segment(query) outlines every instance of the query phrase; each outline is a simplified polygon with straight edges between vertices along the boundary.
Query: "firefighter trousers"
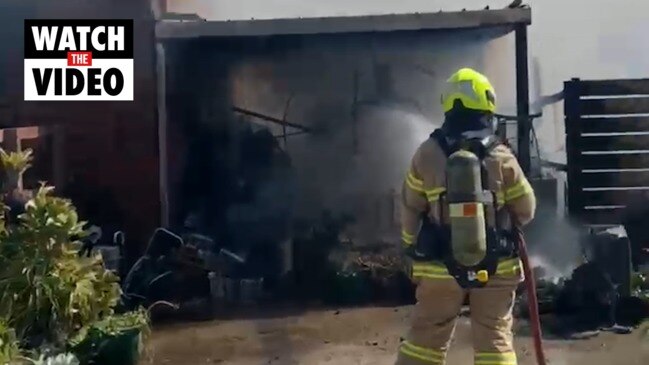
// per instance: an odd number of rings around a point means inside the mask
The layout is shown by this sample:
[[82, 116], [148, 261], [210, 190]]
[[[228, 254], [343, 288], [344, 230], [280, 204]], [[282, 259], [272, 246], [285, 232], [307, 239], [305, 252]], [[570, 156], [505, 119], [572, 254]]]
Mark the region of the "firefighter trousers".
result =
[[460, 287], [452, 277], [439, 274], [417, 277], [417, 268], [414, 272], [414, 278], [418, 284], [416, 293], [417, 303], [414, 308], [412, 323], [409, 331], [400, 345], [396, 365], [445, 365], [446, 356], [455, 328], [455, 324], [467, 295], [469, 296], [474, 354], [474, 365], [518, 365], [513, 346], [513, 335], [512, 331], [513, 319], [512, 313], [516, 288], [523, 278], [520, 265], [506, 274], [498, 274], [492, 277], [484, 288], [466, 290]]

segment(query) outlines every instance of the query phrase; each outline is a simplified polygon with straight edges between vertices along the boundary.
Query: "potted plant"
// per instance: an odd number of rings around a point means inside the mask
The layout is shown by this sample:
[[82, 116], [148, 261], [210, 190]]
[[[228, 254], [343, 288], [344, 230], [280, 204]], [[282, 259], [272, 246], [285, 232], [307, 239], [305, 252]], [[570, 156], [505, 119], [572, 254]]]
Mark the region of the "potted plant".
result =
[[85, 328], [74, 338], [69, 342], [71, 351], [77, 354], [82, 364], [123, 365], [136, 365], [144, 348], [143, 343], [149, 332], [149, 316], [146, 310], [141, 309], [136, 311], [112, 315]]

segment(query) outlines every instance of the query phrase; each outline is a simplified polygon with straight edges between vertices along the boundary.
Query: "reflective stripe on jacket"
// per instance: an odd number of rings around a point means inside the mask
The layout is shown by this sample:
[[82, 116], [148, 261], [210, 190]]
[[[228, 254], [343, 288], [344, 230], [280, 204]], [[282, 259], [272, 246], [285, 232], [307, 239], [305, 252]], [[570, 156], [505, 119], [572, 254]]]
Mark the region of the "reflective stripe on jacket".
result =
[[[448, 272], [446, 267], [443, 263], [434, 261], [432, 262], [414, 262], [412, 265], [412, 277], [415, 278], [440, 279], [454, 279]], [[501, 261], [498, 266], [496, 273], [496, 275], [503, 276], [517, 276], [522, 275], [522, 266], [520, 261], [517, 257], [512, 259], [506, 259]]]

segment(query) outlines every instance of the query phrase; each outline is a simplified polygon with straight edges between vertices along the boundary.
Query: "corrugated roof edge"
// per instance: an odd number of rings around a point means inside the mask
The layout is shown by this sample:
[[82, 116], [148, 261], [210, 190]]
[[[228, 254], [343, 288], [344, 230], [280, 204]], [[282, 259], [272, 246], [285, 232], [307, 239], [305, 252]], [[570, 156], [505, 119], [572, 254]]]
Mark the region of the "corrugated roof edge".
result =
[[352, 33], [424, 30], [465, 29], [523, 24], [527, 25], [531, 24], [531, 8], [526, 8], [427, 13], [393, 14], [379, 15], [311, 18], [217, 21], [191, 20], [192, 21], [160, 20], [156, 26], [156, 35], [158, 39], [170, 39], [204, 37], [246, 37], [280, 35]]

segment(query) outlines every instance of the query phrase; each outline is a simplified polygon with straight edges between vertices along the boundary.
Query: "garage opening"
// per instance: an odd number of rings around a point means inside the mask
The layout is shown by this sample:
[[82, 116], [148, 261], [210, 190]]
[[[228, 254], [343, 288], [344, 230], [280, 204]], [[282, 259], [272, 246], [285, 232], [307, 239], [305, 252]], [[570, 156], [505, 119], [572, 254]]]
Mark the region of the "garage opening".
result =
[[[443, 80], [460, 67], [473, 67], [489, 75], [497, 90], [502, 113], [516, 114], [516, 72], [513, 25], [500, 25], [491, 27], [450, 30], [412, 30], [368, 32], [229, 36], [183, 35], [177, 37], [167, 28], [164, 49], [166, 109], [165, 114], [169, 224], [179, 230], [195, 230], [212, 238], [217, 246], [225, 247], [244, 256], [248, 262], [231, 275], [263, 278], [267, 288], [278, 291], [287, 280], [293, 285], [313, 286], [315, 280], [372, 261], [401, 272], [399, 253], [399, 207], [401, 184], [415, 150], [443, 120], [439, 102]], [[201, 27], [188, 25], [185, 29], [194, 32]]]

